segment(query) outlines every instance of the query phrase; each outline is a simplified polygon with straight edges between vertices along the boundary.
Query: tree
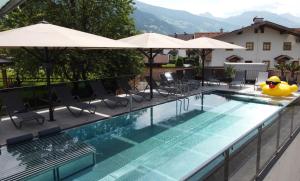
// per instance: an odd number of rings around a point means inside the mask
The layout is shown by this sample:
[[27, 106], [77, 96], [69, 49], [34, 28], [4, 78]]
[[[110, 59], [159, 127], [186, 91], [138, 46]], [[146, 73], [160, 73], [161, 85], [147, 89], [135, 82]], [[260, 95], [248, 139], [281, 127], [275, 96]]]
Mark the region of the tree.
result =
[[287, 64], [286, 67], [287, 70], [290, 71], [291, 75], [292, 81], [295, 81], [296, 80], [295, 76], [295, 72], [299, 71], [300, 70], [300, 66], [299, 65], [292, 62], [292, 63]]
[[[44, 20], [50, 23], [91, 33], [115, 39], [131, 36], [137, 33], [131, 14], [132, 14], [134, 9], [132, 0], [46, 0], [29, 0], [19, 8], [11, 12], [0, 21], [0, 29], [5, 30], [35, 24]], [[91, 77], [102, 78], [100, 77], [112, 76], [121, 72], [125, 74], [138, 74], [142, 70], [143, 62], [142, 55], [133, 51], [126, 51], [122, 50], [118, 51], [110, 51], [108, 50], [96, 51], [69, 50], [54, 58], [54, 76], [61, 77], [73, 81], [77, 81], [81, 79], [85, 80]], [[2, 52], [8, 56], [12, 56], [15, 63], [16, 72], [21, 72], [22, 75], [36, 75], [42, 65], [41, 62], [32, 61], [34, 58], [23, 50], [6, 50]]]
[[273, 66], [275, 67], [275, 68], [279, 70], [280, 70], [280, 74], [282, 74], [280, 76], [281, 80], [285, 80], [286, 79], [285, 76], [285, 71], [287, 67], [285, 63], [280, 63]]

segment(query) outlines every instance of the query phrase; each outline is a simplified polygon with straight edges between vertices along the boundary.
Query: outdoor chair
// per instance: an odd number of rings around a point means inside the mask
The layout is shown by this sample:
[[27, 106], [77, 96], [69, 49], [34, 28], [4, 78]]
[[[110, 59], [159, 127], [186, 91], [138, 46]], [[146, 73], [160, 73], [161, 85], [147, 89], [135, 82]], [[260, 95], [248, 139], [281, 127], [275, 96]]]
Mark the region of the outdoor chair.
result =
[[37, 113], [30, 110], [30, 108], [29, 104], [25, 104], [21, 98], [19, 93], [21, 92], [13, 90], [15, 91], [2, 92], [1, 95], [2, 105], [6, 110], [7, 114], [9, 115], [10, 119], [15, 127], [19, 129], [22, 127], [22, 123], [25, 122], [35, 120], [38, 124], [42, 125], [45, 121], [45, 117]]
[[204, 81], [206, 81], [207, 85], [212, 85], [212, 83], [217, 83], [215, 84], [220, 85], [221, 82], [215, 77], [212, 71], [213, 70], [208, 69], [204, 69]]
[[229, 83], [229, 87], [237, 85], [238, 87], [239, 85], [241, 89], [245, 84], [245, 71], [237, 71], [235, 74], [235, 76], [231, 82]]
[[259, 71], [258, 76], [256, 79], [254, 86], [254, 91], [258, 86], [259, 88], [259, 84], [266, 81], [268, 78], [268, 72], [260, 72]]
[[[164, 96], [162, 97], [167, 97], [168, 95], [173, 94], [177, 92], [177, 89], [174, 87], [170, 87], [166, 85], [158, 85], [156, 81], [154, 80], [152, 80], [152, 85], [153, 89], [155, 89], [159, 94], [160, 95]], [[147, 83], [147, 87], [146, 85], [145, 90], [149, 88], [150, 86], [150, 76], [145, 76], [145, 79]]]
[[[85, 103], [80, 100], [79, 96], [72, 96], [71, 89], [68, 87], [64, 85], [59, 85], [61, 86], [57, 86], [54, 88], [56, 96], [57, 96], [57, 102], [67, 107], [67, 108], [72, 115], [76, 117], [79, 117], [83, 112], [85, 110], [89, 111], [92, 114], [94, 114], [96, 110], [96, 106], [89, 103]], [[71, 107], [74, 107], [80, 109], [80, 112], [72, 110]]]
[[173, 87], [176, 89], [176, 93], [181, 94], [189, 92], [190, 88], [189, 84], [188, 84], [185, 82], [177, 80], [176, 74], [174, 73], [168, 72], [163, 73], [165, 74], [160, 74], [161, 80], [161, 84], [162, 86]]
[[184, 75], [185, 75], [183, 70], [176, 70], [176, 74], [175, 75], [178, 81], [182, 81], [184, 79]]
[[142, 92], [138, 90], [135, 88], [133, 88], [129, 85], [128, 80], [129, 79], [123, 78], [119, 78], [118, 80], [117, 78], [117, 83], [120, 89], [121, 89], [125, 92], [126, 96], [130, 95], [134, 101], [139, 102], [143, 102], [141, 101], [146, 100], [150, 101], [151, 99], [150, 94], [145, 92]]
[[195, 73], [193, 69], [189, 69], [185, 70], [185, 73], [183, 79], [185, 81], [190, 85], [192, 89], [198, 89], [200, 86], [200, 81], [196, 80], [195, 79]]
[[92, 97], [92, 99], [99, 99], [103, 101], [107, 107], [112, 108], [112, 109], [119, 105], [124, 106], [124, 107], [128, 105], [129, 101], [127, 98], [123, 97], [119, 97], [113, 94], [109, 94], [104, 87], [102, 81], [91, 81], [90, 84], [91, 87], [93, 92]]

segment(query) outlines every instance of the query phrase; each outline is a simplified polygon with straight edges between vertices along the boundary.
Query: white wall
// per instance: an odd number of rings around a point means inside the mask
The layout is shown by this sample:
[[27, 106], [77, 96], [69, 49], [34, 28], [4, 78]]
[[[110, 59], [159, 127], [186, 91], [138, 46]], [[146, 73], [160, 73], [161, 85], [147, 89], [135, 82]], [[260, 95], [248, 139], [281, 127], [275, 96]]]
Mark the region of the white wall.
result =
[[[270, 28], [265, 27], [264, 33], [255, 33], [253, 28], [246, 30], [244, 30], [242, 34], [238, 35], [239, 34], [232, 34], [222, 38], [220, 40], [228, 42], [232, 42], [235, 44], [246, 47], [246, 42], [254, 42], [254, 51], [238, 50], [229, 51], [223, 50], [217, 50], [213, 51], [212, 58], [212, 62], [211, 60], [210, 66], [223, 66], [224, 62], [226, 58], [232, 55], [236, 55], [244, 58], [242, 62], [249, 60], [251, 60], [254, 62], [260, 63], [264, 60], [270, 60], [271, 64], [270, 65], [272, 68], [274, 65], [274, 58], [280, 55], [287, 55], [293, 57], [295, 61], [300, 59], [300, 43], [296, 43], [296, 37], [292, 35], [286, 34], [280, 34], [280, 32]], [[283, 51], [283, 42], [292, 42], [292, 51]], [[263, 51], [263, 42], [271, 42], [271, 51]]]

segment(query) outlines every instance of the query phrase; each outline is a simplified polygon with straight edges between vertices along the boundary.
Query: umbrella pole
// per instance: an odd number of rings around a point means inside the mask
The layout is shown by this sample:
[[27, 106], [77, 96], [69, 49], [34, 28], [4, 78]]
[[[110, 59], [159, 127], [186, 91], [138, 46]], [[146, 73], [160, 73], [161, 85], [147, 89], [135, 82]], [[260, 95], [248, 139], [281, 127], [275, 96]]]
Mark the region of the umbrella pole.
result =
[[49, 107], [49, 120], [47, 121], [55, 121], [54, 118], [53, 104], [52, 99], [52, 92], [51, 79], [50, 81], [51, 75], [51, 61], [49, 57], [49, 52], [48, 48], [45, 48], [45, 54], [46, 70], [47, 87], [48, 92], [48, 96], [49, 102], [48, 101]]
[[150, 71], [149, 69], [150, 73], [150, 96], [152, 100], [153, 97], [153, 83], [152, 85], [153, 77], [153, 57], [154, 59], [153, 55], [153, 51], [151, 48], [149, 54], [150, 54], [149, 57], [149, 67]]
[[203, 50], [205, 49], [201, 50], [201, 54], [202, 66], [202, 86], [204, 86], [204, 75], [205, 77], [204, 72], [205, 61], [206, 57], [205, 50]]

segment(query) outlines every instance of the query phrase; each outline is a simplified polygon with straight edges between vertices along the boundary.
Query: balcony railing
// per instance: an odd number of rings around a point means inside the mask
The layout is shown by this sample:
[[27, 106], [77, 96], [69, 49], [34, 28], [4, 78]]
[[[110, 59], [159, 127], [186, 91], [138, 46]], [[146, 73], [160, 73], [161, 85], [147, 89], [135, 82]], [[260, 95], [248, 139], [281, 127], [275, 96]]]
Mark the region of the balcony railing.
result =
[[214, 159], [203, 165], [186, 177], [184, 180], [197, 180], [218, 181], [222, 180], [226, 181], [255, 180], [262, 180], [294, 139], [300, 131], [300, 98], [296, 98], [290, 104], [283, 107], [274, 115], [268, 118], [261, 124], [241, 138], [221, 153], [215, 156]]

